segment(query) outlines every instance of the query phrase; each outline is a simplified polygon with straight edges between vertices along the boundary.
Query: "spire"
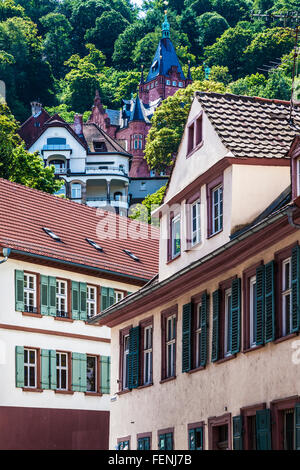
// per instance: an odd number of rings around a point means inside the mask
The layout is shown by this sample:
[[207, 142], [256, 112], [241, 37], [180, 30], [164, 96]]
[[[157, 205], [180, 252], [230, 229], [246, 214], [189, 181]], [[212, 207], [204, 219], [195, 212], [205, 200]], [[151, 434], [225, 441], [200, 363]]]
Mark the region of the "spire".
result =
[[162, 38], [170, 38], [170, 25], [168, 21], [167, 14], [167, 9], [165, 12], [165, 16], [164, 21], [162, 25]]
[[130, 121], [142, 121], [147, 122], [147, 118], [145, 116], [143, 109], [142, 104], [140, 100], [138, 93], [137, 96], [134, 102], [133, 108], [131, 112], [130, 119]]
[[192, 82], [191, 68], [190, 63], [190, 59], [188, 62], [188, 69], [187, 80], [191, 80]]
[[144, 84], [144, 67], [142, 64], [141, 69], [141, 73], [140, 84]]

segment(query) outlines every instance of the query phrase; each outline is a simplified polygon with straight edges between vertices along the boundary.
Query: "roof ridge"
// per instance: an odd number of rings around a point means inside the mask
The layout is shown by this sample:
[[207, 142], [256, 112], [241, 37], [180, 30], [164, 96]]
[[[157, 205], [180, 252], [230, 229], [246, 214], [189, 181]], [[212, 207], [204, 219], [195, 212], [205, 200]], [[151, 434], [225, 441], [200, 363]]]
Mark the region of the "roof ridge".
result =
[[[286, 100], [275, 99], [260, 97], [258, 96], [240, 95], [235, 94], [226, 92], [226, 93], [211, 92], [205, 91], [196, 91], [195, 94], [197, 96], [205, 96], [203, 95], [209, 96], [222, 97], [236, 99], [243, 99], [250, 100], [254, 102], [259, 101], [268, 103], [273, 104], [281, 104], [286, 106], [290, 106], [291, 102]], [[300, 103], [294, 103], [294, 106], [300, 106]]]

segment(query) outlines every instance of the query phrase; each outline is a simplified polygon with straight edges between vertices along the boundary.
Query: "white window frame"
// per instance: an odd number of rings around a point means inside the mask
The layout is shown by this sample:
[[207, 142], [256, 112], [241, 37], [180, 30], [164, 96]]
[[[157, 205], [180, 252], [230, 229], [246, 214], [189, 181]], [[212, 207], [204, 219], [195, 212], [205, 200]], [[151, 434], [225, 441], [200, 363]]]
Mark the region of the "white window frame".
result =
[[[81, 199], [82, 197], [82, 185], [79, 183], [71, 183], [71, 198], [74, 199]], [[75, 186], [77, 187], [74, 187]]]
[[[37, 276], [33, 274], [24, 272], [24, 308], [25, 312], [34, 313], [35, 313], [37, 306]], [[31, 283], [32, 287], [29, 287]]]
[[[192, 204], [191, 205], [191, 246], [194, 246], [201, 242], [201, 206], [200, 201], [199, 199]], [[196, 223], [196, 227], [194, 231], [194, 228], [194, 220]], [[196, 207], [196, 213], [194, 217], [194, 210]]]
[[129, 354], [129, 333], [128, 335], [124, 335], [123, 340], [123, 367], [122, 388], [123, 390], [127, 390], [129, 385], [128, 368], [129, 364], [128, 358]]
[[166, 378], [173, 377], [175, 376], [175, 361], [176, 339], [176, 316], [175, 314], [166, 318]]
[[152, 383], [152, 367], [153, 345], [153, 327], [154, 326], [150, 325], [144, 328], [144, 349], [143, 353], [144, 357], [144, 374], [143, 381], [144, 385], [147, 385]]
[[[291, 269], [291, 257], [290, 257], [282, 261], [282, 335], [285, 336], [291, 332], [292, 328], [292, 295], [291, 274], [292, 276]], [[287, 312], [286, 305], [286, 301], [289, 297], [289, 312]], [[288, 266], [288, 276], [286, 276], [286, 266]], [[287, 329], [287, 319], [289, 319], [289, 324]]]
[[250, 348], [255, 347], [257, 343], [256, 344], [257, 339], [255, 336], [255, 324], [256, 326], [255, 317], [257, 313], [256, 310], [256, 274], [249, 279], [249, 302], [250, 324], [250, 334], [249, 338], [250, 342]]
[[[56, 363], [56, 371], [58, 371], [59, 379], [57, 382], [57, 390], [64, 390], [62, 391], [68, 390], [68, 385], [69, 387], [68, 380], [68, 365], [69, 357], [68, 353], [62, 352], [56, 352], [56, 361], [58, 356], [59, 358], [59, 364]], [[66, 388], [62, 388], [61, 385], [62, 379], [61, 381], [62, 373], [64, 370], [66, 374]], [[62, 366], [61, 363], [61, 358], [62, 356], [66, 356], [66, 366]]]
[[[67, 281], [59, 279], [56, 279], [56, 315], [62, 317], [66, 318], [68, 315], [68, 288]], [[62, 308], [62, 305], [64, 305], [64, 308]], [[64, 293], [63, 291], [64, 288]]]
[[114, 293], [115, 303], [119, 302], [123, 299], [125, 294], [123, 293], [125, 292], [121, 291], [115, 290]]
[[229, 328], [231, 324], [232, 326], [232, 319], [230, 318], [231, 314], [231, 313], [232, 291], [230, 287], [229, 289], [226, 289], [224, 297], [225, 297], [225, 307], [224, 316], [225, 320], [224, 329], [224, 357], [227, 357], [231, 355], [231, 346], [229, 343]]
[[[172, 259], [173, 259], [180, 255], [181, 251], [181, 215], [179, 214], [172, 219], [171, 226], [171, 253]], [[179, 247], [179, 251], [176, 251], [175, 246], [175, 240], [177, 240], [176, 236], [175, 238], [176, 230], [176, 226], [179, 222], [179, 239], [180, 243]]]
[[95, 363], [95, 369], [94, 367], [95, 375], [95, 390], [88, 390], [87, 388], [87, 392], [92, 393], [97, 393], [98, 379], [98, 357], [93, 355], [87, 355], [87, 385], [88, 383], [88, 358], [93, 358]]
[[201, 336], [202, 331], [201, 324], [201, 308], [202, 304], [201, 302], [196, 305], [196, 320], [195, 339], [196, 349], [195, 366], [196, 368], [200, 367], [201, 357], [201, 348], [200, 350]]
[[[26, 388], [30, 388], [34, 389], [37, 388], [37, 350], [33, 348], [24, 348], [24, 387]], [[30, 385], [30, 369], [34, 369], [34, 385]], [[29, 361], [31, 351], [32, 352], [34, 353], [34, 363], [30, 363], [30, 359]], [[27, 369], [27, 375], [28, 381], [26, 385], [25, 381], [26, 374], [25, 373], [25, 369]], [[27, 353], [27, 361], [25, 361], [25, 350]]]
[[87, 285], [87, 314], [88, 318], [90, 318], [97, 314], [97, 287], [95, 286]]
[[[212, 216], [212, 234], [215, 234], [223, 230], [223, 184], [221, 184], [216, 187], [212, 189], [212, 198], [211, 202], [212, 208], [211, 206]], [[216, 203], [215, 201], [215, 196], [216, 192], [218, 195], [218, 199]], [[217, 216], [215, 216], [215, 208], [217, 208]]]

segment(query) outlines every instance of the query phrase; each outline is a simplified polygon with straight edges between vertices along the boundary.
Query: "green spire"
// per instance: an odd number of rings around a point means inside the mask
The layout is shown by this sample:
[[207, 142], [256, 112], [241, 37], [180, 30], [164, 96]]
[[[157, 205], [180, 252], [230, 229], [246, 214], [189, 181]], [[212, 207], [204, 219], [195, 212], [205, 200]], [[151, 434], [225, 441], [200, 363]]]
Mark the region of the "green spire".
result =
[[162, 38], [170, 38], [170, 25], [168, 21], [167, 15], [167, 11], [165, 11], [165, 16], [164, 21], [162, 25]]

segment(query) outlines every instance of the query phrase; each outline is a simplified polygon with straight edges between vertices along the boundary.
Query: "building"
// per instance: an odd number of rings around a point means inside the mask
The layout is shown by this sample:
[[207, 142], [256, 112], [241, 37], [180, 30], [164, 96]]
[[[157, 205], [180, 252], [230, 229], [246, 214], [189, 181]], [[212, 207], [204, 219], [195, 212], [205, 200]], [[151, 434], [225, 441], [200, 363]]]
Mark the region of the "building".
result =
[[[0, 366], [1, 380], [0, 403], [0, 449], [108, 449], [110, 396], [110, 328], [90, 325], [87, 321], [94, 315], [136, 290], [150, 280], [157, 271], [158, 243], [153, 234], [146, 246], [142, 240], [128, 236], [128, 231], [141, 226], [127, 218], [99, 210], [0, 179], [0, 264], [1, 296], [0, 325]], [[100, 224], [108, 224], [111, 229], [123, 234], [122, 239], [106, 238]], [[9, 254], [7, 261], [1, 255], [5, 255]]]
[[92, 319], [90, 323], [108, 326], [112, 329], [112, 356], [111, 393], [116, 396], [111, 408], [110, 448], [199, 450], [244, 449], [299, 449], [300, 403], [299, 359], [300, 293], [300, 187], [299, 182], [300, 140], [295, 135], [300, 126], [300, 110], [297, 106], [293, 112], [295, 128], [290, 126], [290, 103], [260, 98], [197, 92], [193, 102], [163, 204], [155, 213], [160, 217], [160, 263], [158, 276], [134, 294]]
[[50, 117], [39, 102], [32, 102], [32, 116], [21, 127], [19, 132], [30, 152], [38, 151], [44, 159], [46, 165], [54, 164], [58, 175], [66, 181], [64, 192], [71, 199], [95, 207], [113, 207], [122, 215], [127, 215], [129, 205], [142, 202], [147, 195], [155, 192], [168, 182], [168, 171], [159, 174], [150, 170], [144, 157], [146, 138], [151, 127], [151, 119], [156, 109], [164, 99], [192, 83], [191, 72], [185, 77], [170, 36], [170, 26], [166, 16], [162, 28], [162, 33], [153, 62], [146, 79], [142, 71], [137, 97], [123, 100], [123, 108], [118, 110], [104, 109], [99, 93], [97, 90], [91, 113], [87, 123], [83, 123], [81, 115], [76, 115], [74, 124], [68, 124], [58, 115]]

